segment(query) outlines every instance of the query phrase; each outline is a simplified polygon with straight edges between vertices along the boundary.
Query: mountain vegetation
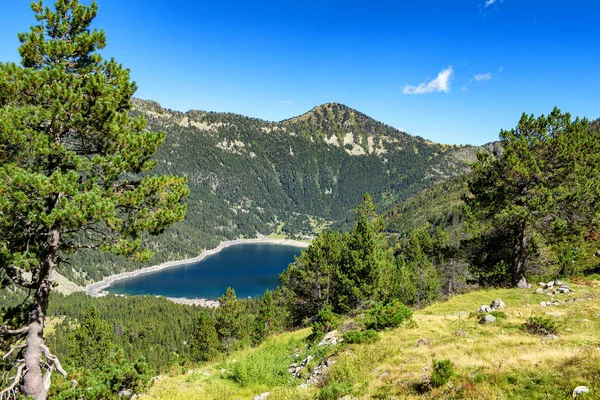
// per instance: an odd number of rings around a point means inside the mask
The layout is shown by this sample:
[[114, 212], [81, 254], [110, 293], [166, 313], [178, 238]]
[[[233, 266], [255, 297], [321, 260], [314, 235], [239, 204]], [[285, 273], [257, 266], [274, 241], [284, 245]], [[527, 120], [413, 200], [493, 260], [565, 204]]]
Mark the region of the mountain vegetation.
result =
[[[352, 225], [352, 210], [357, 207], [365, 193], [371, 193], [375, 204], [386, 210], [399, 201], [407, 199], [436, 183], [467, 172], [478, 151], [498, 151], [495, 145], [483, 147], [440, 145], [412, 136], [372, 119], [357, 111], [337, 103], [324, 104], [299, 117], [276, 123], [229, 113], [190, 111], [183, 113], [165, 109], [155, 102], [134, 99], [133, 115], [145, 117], [148, 121], [148, 130], [166, 132], [165, 141], [155, 156], [157, 173], [185, 175], [190, 189], [185, 220], [151, 243], [155, 255], [151, 264], [197, 256], [203, 249], [216, 247], [220, 241], [276, 233], [292, 238], [312, 238], [326, 226], [347, 230]], [[141, 263], [126, 263], [108, 255], [82, 251], [73, 257], [69, 265], [61, 269], [61, 273], [79, 284], [84, 284], [114, 273], [150, 265]]]

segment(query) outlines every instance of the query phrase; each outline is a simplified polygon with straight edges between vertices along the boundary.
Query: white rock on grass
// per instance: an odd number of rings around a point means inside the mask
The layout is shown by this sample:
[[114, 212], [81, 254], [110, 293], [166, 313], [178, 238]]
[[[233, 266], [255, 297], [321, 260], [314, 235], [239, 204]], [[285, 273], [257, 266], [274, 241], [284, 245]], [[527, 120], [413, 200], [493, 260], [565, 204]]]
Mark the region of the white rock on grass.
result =
[[496, 318], [492, 315], [489, 314], [482, 317], [479, 322], [481, 324], [487, 324], [494, 323], [496, 320]]
[[500, 299], [499, 298], [494, 300], [493, 300], [491, 304], [490, 303], [490, 308], [494, 310], [500, 310], [505, 308], [506, 306], [504, 302]]
[[479, 313], [488, 313], [492, 311], [492, 310], [489, 306], [485, 305], [481, 305], [477, 311]]
[[589, 393], [590, 391], [590, 389], [586, 386], [577, 386], [573, 391], [573, 395], [572, 393], [573, 399], [579, 398], [578, 397], [581, 395], [585, 393]]
[[270, 396], [270, 392], [266, 392], [259, 395], [253, 397], [253, 400], [265, 400]]

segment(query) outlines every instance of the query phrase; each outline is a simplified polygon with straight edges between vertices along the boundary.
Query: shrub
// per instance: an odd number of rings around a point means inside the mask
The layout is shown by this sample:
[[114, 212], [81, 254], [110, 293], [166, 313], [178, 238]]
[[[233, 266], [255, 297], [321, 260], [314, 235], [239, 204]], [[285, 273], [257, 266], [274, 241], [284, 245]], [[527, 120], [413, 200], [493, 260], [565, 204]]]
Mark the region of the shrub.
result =
[[431, 382], [432, 386], [437, 387], [445, 385], [454, 374], [453, 363], [449, 360], [433, 360], [432, 365], [432, 371]]
[[493, 316], [497, 319], [506, 319], [507, 317], [507, 316], [504, 312], [500, 311], [493, 311], [489, 313], [489, 314]]
[[525, 323], [520, 326], [520, 329], [528, 333], [533, 334], [545, 335], [557, 333], [558, 327], [555, 321], [548, 317], [543, 317], [531, 316]]
[[330, 306], [326, 306], [319, 310], [315, 320], [312, 325], [312, 330], [314, 334], [328, 333], [329, 332], [336, 329], [340, 325], [342, 321], [341, 317], [333, 312]]
[[345, 333], [343, 337], [345, 343], [352, 344], [373, 343], [380, 340], [380, 335], [375, 331], [371, 329], [361, 332], [357, 330], [352, 330]]
[[589, 275], [586, 277], [588, 280], [592, 280], [596, 281], [600, 280], [600, 275], [596, 273]]
[[389, 327], [392, 328], [397, 327], [412, 317], [412, 311], [398, 300], [393, 300], [386, 304], [379, 303], [367, 311], [367, 314], [365, 318], [365, 325], [368, 329], [381, 330]]

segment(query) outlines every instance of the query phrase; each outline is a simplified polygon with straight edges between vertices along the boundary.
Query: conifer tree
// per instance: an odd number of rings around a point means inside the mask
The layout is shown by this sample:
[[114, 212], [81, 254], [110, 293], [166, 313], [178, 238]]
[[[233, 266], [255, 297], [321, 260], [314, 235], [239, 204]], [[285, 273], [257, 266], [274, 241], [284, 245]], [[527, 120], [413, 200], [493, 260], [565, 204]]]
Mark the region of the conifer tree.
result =
[[180, 201], [189, 193], [184, 178], [169, 176], [154, 176], [148, 173], [156, 163], [151, 158], [163, 141], [165, 134], [145, 131], [145, 119], [130, 117], [131, 99], [136, 89], [128, 71], [114, 60], [103, 60], [98, 51], [106, 46], [105, 32], [89, 27], [97, 12], [97, 4], [80, 5], [78, 0], [56, 0], [54, 11], [40, 1], [31, 4], [38, 23], [30, 31], [19, 35], [21, 64], [0, 63], [0, 269], [13, 283], [31, 291], [32, 299], [24, 326], [0, 326], [0, 335], [20, 343], [14, 349], [24, 353], [24, 361], [17, 364], [15, 378], [2, 394], [11, 393], [20, 386], [24, 395], [40, 399], [47, 397], [52, 369], [66, 375], [59, 361], [44, 344], [44, 320], [54, 272], [77, 249], [98, 249], [146, 261], [152, 253], [142, 247], [143, 234], [159, 234], [168, 226], [183, 219], [186, 207]]
[[70, 351], [72, 360], [71, 364], [84, 369], [93, 369], [98, 368], [104, 364], [114, 350], [114, 345], [112, 339], [112, 326], [107, 322], [101, 319], [97, 308], [93, 306], [87, 310], [80, 323], [73, 333], [73, 343], [75, 347]]
[[250, 334], [251, 342], [255, 346], [263, 342], [274, 330], [275, 314], [274, 309], [273, 298], [271, 291], [267, 290], [262, 298], [258, 313], [254, 320]]
[[203, 311], [198, 319], [197, 326], [194, 332], [191, 345], [191, 355], [194, 360], [199, 361], [209, 361], [215, 357], [218, 353], [219, 347], [219, 341], [217, 332], [215, 327], [215, 323], [209, 314]]
[[[560, 253], [573, 247], [572, 241], [576, 241], [596, 224], [600, 209], [600, 134], [596, 131], [588, 129], [589, 122], [585, 119], [572, 120], [570, 115], [556, 108], [547, 116], [535, 117], [524, 113], [515, 129], [500, 132], [501, 144], [505, 150], [500, 159], [495, 160], [488, 154], [479, 154], [469, 185], [472, 196], [466, 199], [469, 215], [480, 220], [480, 238], [491, 237], [495, 243], [483, 243], [497, 248], [491, 253], [480, 257], [486, 270], [497, 270], [504, 266], [509, 268], [512, 285], [527, 288], [526, 274], [534, 256], [540, 248], [546, 248], [555, 255], [555, 261]], [[494, 260], [495, 266], [485, 265], [486, 258]], [[496, 260], [495, 254], [505, 254], [502, 260]]]
[[386, 272], [394, 269], [392, 255], [387, 252], [387, 244], [382, 234], [383, 224], [381, 219], [376, 212], [376, 208], [370, 195], [367, 193], [355, 211], [356, 217], [355, 225], [350, 234], [348, 242], [348, 249], [338, 273], [339, 284], [338, 288], [336, 312], [347, 312], [359, 306], [364, 302], [380, 295], [377, 291], [382, 287], [387, 286], [389, 282], [381, 282], [380, 277], [390, 275]]
[[229, 286], [223, 295], [219, 299], [220, 306], [217, 308], [215, 316], [215, 324], [218, 336], [222, 346], [228, 353], [238, 348], [240, 340], [243, 338], [243, 306], [237, 298], [235, 290]]

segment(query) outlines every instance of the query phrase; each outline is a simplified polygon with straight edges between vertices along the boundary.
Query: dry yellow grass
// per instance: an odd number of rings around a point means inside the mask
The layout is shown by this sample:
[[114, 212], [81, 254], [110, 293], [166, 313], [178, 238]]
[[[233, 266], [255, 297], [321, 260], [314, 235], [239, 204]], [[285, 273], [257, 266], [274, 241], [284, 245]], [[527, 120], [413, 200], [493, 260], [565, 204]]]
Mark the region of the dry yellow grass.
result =
[[[411, 329], [404, 327], [382, 333], [380, 341], [373, 344], [344, 346], [335, 357], [337, 362], [329, 370], [327, 381], [323, 385], [351, 387], [354, 398], [404, 399], [421, 398], [442, 399], [545, 399], [568, 398], [573, 388], [579, 385], [587, 385], [593, 391], [588, 398], [600, 398], [600, 292], [597, 286], [570, 285], [576, 293], [554, 295], [557, 300], [577, 299], [573, 302], [551, 307], [543, 307], [538, 304], [551, 297], [531, 290], [485, 290], [459, 296], [416, 312], [413, 318], [419, 326]], [[313, 399], [322, 388], [297, 389], [296, 385], [271, 387], [256, 385], [242, 387], [219, 373], [222, 362], [204, 366], [183, 375], [166, 377], [155, 384], [143, 399], [250, 399], [256, 395], [270, 390], [269, 400], [286, 399]], [[474, 312], [481, 304], [489, 304], [494, 298], [502, 298], [507, 305], [506, 317], [488, 325], [479, 325], [477, 316], [457, 316], [458, 311]], [[548, 316], [558, 323], [558, 339], [548, 339], [526, 333], [518, 328], [531, 316]], [[454, 365], [455, 375], [448, 384], [438, 388], [430, 388], [422, 382], [430, 376], [432, 360], [449, 359]], [[282, 344], [308, 336], [309, 330], [278, 335], [269, 342]], [[236, 353], [229, 359], [241, 359], [259, 348]], [[418, 339], [428, 339], [429, 345], [415, 346]], [[559, 312], [559, 317], [549, 314]]]

